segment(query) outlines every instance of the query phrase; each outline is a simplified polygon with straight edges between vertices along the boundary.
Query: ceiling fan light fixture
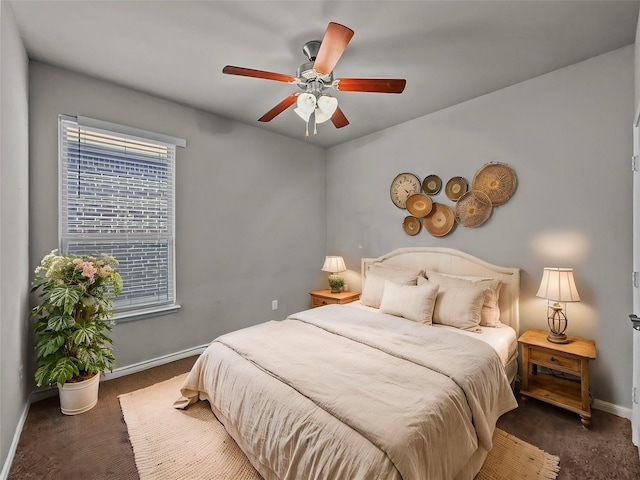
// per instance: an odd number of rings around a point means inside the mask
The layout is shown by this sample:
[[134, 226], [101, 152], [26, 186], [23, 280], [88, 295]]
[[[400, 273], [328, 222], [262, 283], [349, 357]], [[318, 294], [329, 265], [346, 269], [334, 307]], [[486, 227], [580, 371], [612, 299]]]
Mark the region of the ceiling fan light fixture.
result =
[[307, 93], [303, 93], [298, 96], [297, 103], [297, 109], [295, 110], [300, 110], [305, 116], [303, 117], [297, 112], [301, 117], [306, 120], [311, 113], [315, 110], [317, 102], [316, 103], [316, 98], [313, 94]]
[[337, 109], [338, 105], [338, 101], [337, 98], [327, 95], [323, 95], [318, 98], [317, 102], [316, 115], [316, 123], [322, 123], [328, 121], [333, 115]]
[[314, 116], [314, 134], [317, 133], [315, 129], [315, 117], [314, 113], [317, 111], [316, 107], [317, 103], [315, 95], [308, 93], [303, 93], [298, 96], [297, 103], [297, 108], [294, 109], [294, 111], [299, 117], [305, 121], [306, 125], [306, 132], [305, 136], [309, 137], [309, 124], [312, 116]]

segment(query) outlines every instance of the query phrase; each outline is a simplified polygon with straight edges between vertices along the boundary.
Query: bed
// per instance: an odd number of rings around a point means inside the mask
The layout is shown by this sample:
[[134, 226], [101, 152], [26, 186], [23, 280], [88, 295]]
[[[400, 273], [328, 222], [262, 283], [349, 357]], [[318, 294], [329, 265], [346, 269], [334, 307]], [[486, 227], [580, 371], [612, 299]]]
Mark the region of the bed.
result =
[[196, 362], [181, 388], [182, 397], [174, 404], [180, 409], [204, 399], [264, 479], [359, 479], [402, 480], [471, 479], [478, 473], [491, 446], [492, 434], [499, 416], [517, 406], [510, 384], [516, 373], [515, 339], [518, 333], [519, 269], [495, 266], [458, 250], [439, 248], [398, 249], [384, 256], [362, 260], [362, 294], [360, 302], [346, 305], [331, 305], [299, 312], [279, 321], [269, 321], [216, 338]]

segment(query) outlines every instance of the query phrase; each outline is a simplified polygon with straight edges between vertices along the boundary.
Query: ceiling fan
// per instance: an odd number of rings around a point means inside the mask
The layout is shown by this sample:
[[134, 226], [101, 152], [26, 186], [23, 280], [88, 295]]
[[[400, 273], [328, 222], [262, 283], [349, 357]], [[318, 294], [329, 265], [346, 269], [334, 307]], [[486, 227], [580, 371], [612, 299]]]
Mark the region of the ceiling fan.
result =
[[336, 128], [343, 128], [350, 123], [338, 105], [337, 99], [324, 91], [331, 87], [338, 91], [392, 93], [402, 93], [406, 84], [406, 79], [339, 78], [334, 80], [333, 70], [354, 34], [353, 30], [338, 23], [330, 22], [325, 33], [322, 41], [313, 40], [304, 44], [303, 51], [309, 61], [299, 66], [295, 76], [229, 65], [224, 67], [223, 73], [278, 81], [298, 85], [304, 92], [295, 93], [287, 97], [257, 120], [261, 122], [268, 122], [296, 103], [295, 113], [307, 122], [306, 136], [309, 136], [309, 123], [313, 124], [314, 134], [318, 133], [315, 125], [330, 120]]

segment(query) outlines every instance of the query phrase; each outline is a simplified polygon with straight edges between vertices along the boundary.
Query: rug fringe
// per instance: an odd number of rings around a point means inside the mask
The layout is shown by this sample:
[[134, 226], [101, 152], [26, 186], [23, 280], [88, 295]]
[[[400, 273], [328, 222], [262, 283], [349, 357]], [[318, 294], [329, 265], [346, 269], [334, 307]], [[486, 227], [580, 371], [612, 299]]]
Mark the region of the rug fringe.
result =
[[556, 480], [560, 470], [560, 458], [557, 456], [547, 454], [545, 457], [544, 464], [540, 472], [539, 480]]

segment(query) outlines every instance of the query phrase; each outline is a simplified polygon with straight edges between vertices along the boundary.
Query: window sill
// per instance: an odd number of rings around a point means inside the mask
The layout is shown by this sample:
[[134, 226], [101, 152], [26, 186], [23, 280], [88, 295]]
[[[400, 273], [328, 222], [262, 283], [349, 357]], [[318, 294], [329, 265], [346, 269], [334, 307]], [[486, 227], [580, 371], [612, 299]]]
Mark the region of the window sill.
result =
[[171, 314], [176, 312], [182, 307], [178, 304], [172, 304], [174, 305], [169, 305], [157, 307], [153, 307], [114, 314], [112, 318], [116, 323], [122, 323], [163, 315]]

